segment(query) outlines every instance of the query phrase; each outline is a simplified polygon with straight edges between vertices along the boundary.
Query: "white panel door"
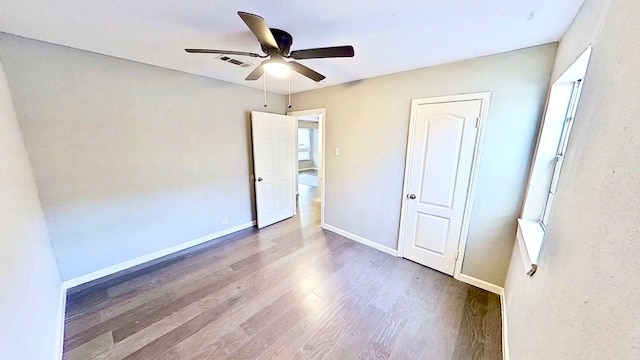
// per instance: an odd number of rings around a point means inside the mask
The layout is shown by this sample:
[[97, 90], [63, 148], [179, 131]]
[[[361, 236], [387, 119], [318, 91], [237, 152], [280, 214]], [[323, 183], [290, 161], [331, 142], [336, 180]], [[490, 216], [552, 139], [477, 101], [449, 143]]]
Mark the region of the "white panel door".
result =
[[296, 156], [294, 146], [297, 142], [297, 135], [295, 118], [290, 116], [252, 111], [251, 116], [255, 188], [257, 215], [257, 226], [261, 228], [291, 217], [295, 214], [295, 172]]
[[457, 249], [461, 234], [464, 212], [470, 180], [477, 130], [476, 126], [481, 113], [482, 100], [471, 100], [436, 103], [414, 103], [412, 111], [414, 126], [413, 137], [409, 139], [411, 157], [408, 164], [406, 196], [407, 196], [404, 220], [402, 256], [434, 269], [450, 275], [454, 273]]

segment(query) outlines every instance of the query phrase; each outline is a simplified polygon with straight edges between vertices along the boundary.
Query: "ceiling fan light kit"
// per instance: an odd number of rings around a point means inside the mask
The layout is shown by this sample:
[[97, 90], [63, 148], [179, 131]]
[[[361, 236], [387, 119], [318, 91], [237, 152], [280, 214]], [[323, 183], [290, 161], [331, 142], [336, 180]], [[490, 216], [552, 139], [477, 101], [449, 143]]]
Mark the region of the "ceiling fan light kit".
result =
[[287, 76], [290, 72], [290, 68], [288, 64], [284, 60], [280, 59], [276, 59], [272, 58], [263, 62], [261, 66], [263, 67], [265, 72], [270, 75], [276, 77], [281, 78]]

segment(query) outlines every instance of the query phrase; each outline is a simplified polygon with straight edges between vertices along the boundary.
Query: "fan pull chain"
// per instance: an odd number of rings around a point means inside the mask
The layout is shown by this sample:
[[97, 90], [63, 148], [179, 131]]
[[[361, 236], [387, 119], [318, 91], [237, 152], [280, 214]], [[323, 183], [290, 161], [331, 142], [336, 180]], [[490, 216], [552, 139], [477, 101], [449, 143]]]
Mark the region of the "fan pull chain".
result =
[[265, 73], [263, 76], [263, 80], [264, 98], [264, 106], [266, 109], [267, 105], [267, 100], [266, 79], [267, 75]]
[[291, 74], [289, 71], [288, 82], [288, 98], [289, 96], [288, 105], [289, 110], [292, 106], [291, 105]]

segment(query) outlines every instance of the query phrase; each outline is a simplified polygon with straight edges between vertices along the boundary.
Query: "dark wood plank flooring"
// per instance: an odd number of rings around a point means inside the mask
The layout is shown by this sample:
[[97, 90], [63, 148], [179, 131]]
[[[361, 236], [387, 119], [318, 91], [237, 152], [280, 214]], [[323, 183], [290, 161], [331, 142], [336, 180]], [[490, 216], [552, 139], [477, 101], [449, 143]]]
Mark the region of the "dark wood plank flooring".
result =
[[502, 359], [500, 302], [497, 296], [410, 261], [390, 256], [319, 228], [319, 204], [315, 202], [315, 188], [301, 185], [298, 216], [261, 230], [250, 229], [233, 234], [211, 244], [205, 244], [149, 266], [124, 272], [68, 293], [63, 359], [161, 359], [165, 360], [222, 359]]

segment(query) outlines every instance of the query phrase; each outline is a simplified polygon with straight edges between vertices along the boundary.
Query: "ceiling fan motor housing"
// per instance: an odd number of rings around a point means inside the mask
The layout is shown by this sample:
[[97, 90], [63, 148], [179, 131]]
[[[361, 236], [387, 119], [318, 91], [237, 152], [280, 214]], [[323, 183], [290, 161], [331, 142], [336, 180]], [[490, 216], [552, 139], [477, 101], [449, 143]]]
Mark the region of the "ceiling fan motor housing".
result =
[[285, 31], [279, 29], [273, 28], [269, 28], [278, 45], [279, 49], [275, 49], [261, 45], [263, 52], [268, 55], [277, 54], [284, 56], [288, 55], [293, 42], [292, 35]]

